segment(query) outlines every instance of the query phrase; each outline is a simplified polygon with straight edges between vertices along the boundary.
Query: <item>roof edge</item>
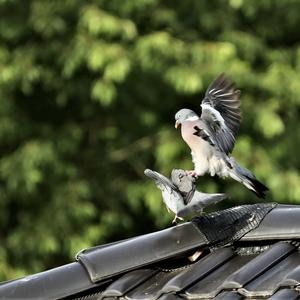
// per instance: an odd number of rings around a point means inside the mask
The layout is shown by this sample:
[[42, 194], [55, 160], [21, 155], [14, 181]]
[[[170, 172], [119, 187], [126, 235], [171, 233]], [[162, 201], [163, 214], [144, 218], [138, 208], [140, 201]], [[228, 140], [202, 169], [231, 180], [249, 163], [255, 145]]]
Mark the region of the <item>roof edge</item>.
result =
[[191, 222], [187, 222], [173, 227], [156, 232], [139, 236], [119, 243], [112, 243], [106, 247], [94, 248], [81, 251], [76, 258], [86, 269], [93, 283], [103, 279], [140, 267], [158, 262], [162, 260], [170, 258], [198, 247], [207, 245], [209, 242], [204, 234]]
[[290, 205], [278, 204], [275, 209], [271, 210], [264, 218], [259, 226], [246, 234], [241, 238], [241, 241], [279, 240], [300, 239], [300, 206], [296, 205]]

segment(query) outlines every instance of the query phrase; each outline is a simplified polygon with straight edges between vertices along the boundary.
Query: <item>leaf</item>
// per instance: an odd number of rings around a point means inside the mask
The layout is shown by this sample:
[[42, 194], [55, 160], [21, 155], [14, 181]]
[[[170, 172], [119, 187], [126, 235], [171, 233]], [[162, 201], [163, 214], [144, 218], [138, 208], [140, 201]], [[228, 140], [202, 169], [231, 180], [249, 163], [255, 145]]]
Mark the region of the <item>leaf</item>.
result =
[[92, 98], [97, 101], [104, 106], [108, 106], [112, 103], [116, 96], [117, 95], [115, 86], [111, 83], [112, 82], [99, 80], [94, 83], [91, 94]]

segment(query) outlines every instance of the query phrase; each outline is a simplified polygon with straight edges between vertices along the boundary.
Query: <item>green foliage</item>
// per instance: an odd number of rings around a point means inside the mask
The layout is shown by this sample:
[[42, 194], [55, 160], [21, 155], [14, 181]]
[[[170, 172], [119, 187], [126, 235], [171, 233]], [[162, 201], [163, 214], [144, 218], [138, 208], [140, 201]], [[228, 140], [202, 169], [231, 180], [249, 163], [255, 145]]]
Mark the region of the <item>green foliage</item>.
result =
[[[3, 0], [0, 4], [0, 204], [0, 280], [9, 279], [69, 262], [81, 248], [152, 231], [169, 225], [171, 218], [161, 201], [159, 191], [143, 174], [144, 168], [152, 168], [168, 175], [172, 168], [192, 168], [189, 150], [174, 127], [174, 114], [179, 108], [188, 107], [199, 111], [199, 104], [210, 81], [222, 72], [228, 73], [242, 91], [242, 107], [244, 118], [233, 155], [246, 167], [250, 168], [271, 190], [269, 201], [300, 203], [299, 149], [300, 145], [299, 111], [300, 101], [300, 2], [296, 0], [245, 1], [241, 0], [212, 1], [104, 0], [27, 1]], [[208, 177], [199, 178], [199, 189], [210, 192], [228, 192], [232, 201], [223, 202], [219, 207], [258, 201], [250, 192], [237, 183]]]

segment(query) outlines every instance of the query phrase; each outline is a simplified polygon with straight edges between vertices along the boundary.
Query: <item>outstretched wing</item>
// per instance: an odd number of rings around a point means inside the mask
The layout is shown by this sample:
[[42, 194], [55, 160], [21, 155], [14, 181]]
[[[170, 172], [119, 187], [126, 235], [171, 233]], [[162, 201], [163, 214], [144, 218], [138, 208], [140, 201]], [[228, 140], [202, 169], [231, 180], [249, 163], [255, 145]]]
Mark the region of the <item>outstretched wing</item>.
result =
[[178, 189], [168, 178], [157, 172], [153, 171], [147, 168], [144, 172], [145, 175], [154, 180], [154, 181], [156, 185], [162, 192], [162, 197], [165, 204], [168, 210], [174, 212], [176, 215], [178, 211], [184, 205], [182, 197]]
[[159, 173], [155, 171], [148, 169], [147, 168], [144, 172], [145, 175], [155, 181], [155, 183], [159, 189], [163, 190], [167, 188], [173, 191], [179, 192], [177, 187], [171, 182], [171, 180]]
[[201, 215], [203, 211], [206, 207], [219, 202], [227, 198], [226, 194], [210, 194], [204, 193], [197, 191], [196, 190], [191, 201], [180, 210], [178, 211], [177, 215], [180, 217], [184, 217], [187, 215], [192, 214]]
[[200, 138], [203, 133], [212, 145], [213, 144], [221, 151], [227, 154], [232, 151], [235, 143], [235, 138], [239, 129], [241, 120], [240, 99], [239, 101], [240, 91], [236, 89], [233, 82], [226, 78], [224, 74], [221, 74], [213, 81], [207, 90], [201, 105], [202, 110], [201, 119], [205, 126], [204, 131], [199, 133]]

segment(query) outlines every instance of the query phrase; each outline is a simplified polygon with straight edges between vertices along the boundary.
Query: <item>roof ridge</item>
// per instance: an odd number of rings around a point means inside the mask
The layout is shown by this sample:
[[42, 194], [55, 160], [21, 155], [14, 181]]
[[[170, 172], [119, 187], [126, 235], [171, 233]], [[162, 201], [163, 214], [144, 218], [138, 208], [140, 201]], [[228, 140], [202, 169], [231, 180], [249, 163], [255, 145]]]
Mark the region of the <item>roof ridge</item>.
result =
[[257, 204], [237, 206], [220, 211], [213, 212], [209, 214], [196, 217], [192, 220], [206, 237], [210, 243], [210, 248], [215, 249], [230, 244], [239, 239], [253, 229], [257, 228], [266, 215], [278, 205], [277, 203], [261, 203]]
[[[191, 222], [187, 222], [176, 226], [152, 233], [125, 240], [119, 243], [113, 243], [105, 247], [87, 249], [80, 252], [76, 258], [86, 269], [93, 283], [105, 278], [120, 274], [137, 268], [155, 263], [181, 254], [200, 247], [207, 247], [214, 249], [227, 245], [231, 245], [237, 240], [250, 231], [258, 227], [263, 218], [278, 204], [272, 203], [259, 203], [261, 204], [244, 205], [231, 208], [194, 218]], [[110, 261], [115, 261], [113, 266]]]

